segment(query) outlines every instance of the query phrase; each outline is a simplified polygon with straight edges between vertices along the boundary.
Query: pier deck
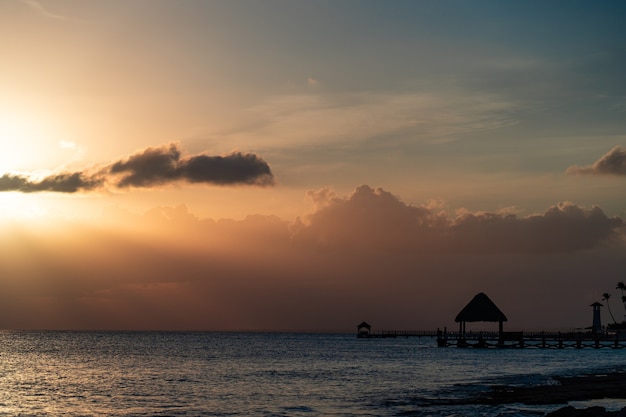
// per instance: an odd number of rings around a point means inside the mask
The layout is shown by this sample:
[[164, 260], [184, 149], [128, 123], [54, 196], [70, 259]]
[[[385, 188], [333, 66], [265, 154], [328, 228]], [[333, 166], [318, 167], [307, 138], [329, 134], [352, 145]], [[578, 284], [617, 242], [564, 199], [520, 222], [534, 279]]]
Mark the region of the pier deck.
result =
[[356, 334], [358, 338], [385, 338], [408, 337], [437, 337], [440, 332], [438, 331], [392, 331], [384, 330], [380, 332], [360, 333]]
[[552, 348], [556, 349], [571, 348], [626, 348], [626, 333], [561, 332], [467, 332], [463, 334], [455, 332], [438, 331], [389, 331], [358, 333], [357, 338], [386, 338], [409, 337], [427, 337], [436, 338], [437, 347], [490, 348]]

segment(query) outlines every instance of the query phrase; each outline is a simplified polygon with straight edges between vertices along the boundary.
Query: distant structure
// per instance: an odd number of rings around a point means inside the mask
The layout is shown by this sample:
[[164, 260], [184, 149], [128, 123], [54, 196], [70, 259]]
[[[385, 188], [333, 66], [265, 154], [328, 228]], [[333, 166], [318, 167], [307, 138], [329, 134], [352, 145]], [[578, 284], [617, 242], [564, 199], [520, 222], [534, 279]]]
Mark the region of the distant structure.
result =
[[598, 302], [594, 302], [594, 303], [590, 305], [593, 309], [593, 319], [591, 329], [592, 333], [600, 333], [602, 329], [600, 308], [604, 305]]
[[455, 322], [459, 322], [459, 333], [464, 336], [466, 332], [466, 322], [499, 322], [499, 334], [503, 335], [503, 322], [507, 321], [507, 318], [504, 314], [493, 302], [487, 295], [481, 292], [474, 297], [461, 311], [455, 318]]
[[[600, 310], [604, 305], [596, 301], [593, 305], [593, 325], [584, 331], [555, 332], [537, 331], [532, 332], [520, 331], [504, 331], [503, 324], [508, 319], [488, 296], [481, 292], [476, 295], [458, 314], [454, 321], [459, 323], [459, 332], [448, 332], [446, 327], [435, 331], [421, 330], [384, 330], [375, 332], [371, 331], [371, 326], [366, 322], [360, 323], [357, 327], [357, 337], [369, 339], [407, 337], [425, 337], [436, 338], [437, 347], [480, 348], [548, 348], [560, 349], [569, 348], [581, 349], [586, 347], [597, 348], [626, 348], [626, 333], [620, 332], [620, 328], [602, 330]], [[466, 322], [499, 322], [498, 332], [488, 331], [466, 331]]]
[[370, 335], [371, 327], [367, 322], [361, 322], [357, 327], [357, 336], [360, 337], [367, 337]]

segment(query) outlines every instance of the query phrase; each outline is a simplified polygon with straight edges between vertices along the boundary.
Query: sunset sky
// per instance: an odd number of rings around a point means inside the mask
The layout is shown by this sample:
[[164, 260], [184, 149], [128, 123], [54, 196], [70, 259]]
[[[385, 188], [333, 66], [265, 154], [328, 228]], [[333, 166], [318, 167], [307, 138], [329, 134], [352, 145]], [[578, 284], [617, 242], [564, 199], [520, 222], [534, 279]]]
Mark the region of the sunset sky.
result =
[[[568, 329], [591, 326], [591, 304], [611, 292], [610, 309], [619, 322], [626, 313], [616, 282], [626, 280], [626, 24], [625, 1], [448, 1], [136, 0], [130, 1], [0, 0], [0, 329], [32, 329], [356, 331], [356, 325], [366, 319], [376, 330], [456, 328], [453, 318], [477, 292], [486, 292], [508, 317], [508, 329]], [[612, 321], [605, 306], [604, 323]]]

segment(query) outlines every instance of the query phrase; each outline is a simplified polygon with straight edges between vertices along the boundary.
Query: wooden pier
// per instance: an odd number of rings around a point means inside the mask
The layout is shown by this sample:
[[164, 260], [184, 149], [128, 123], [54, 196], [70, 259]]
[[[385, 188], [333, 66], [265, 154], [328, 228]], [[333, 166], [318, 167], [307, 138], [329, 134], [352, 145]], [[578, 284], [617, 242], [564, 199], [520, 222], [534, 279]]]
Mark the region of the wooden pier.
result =
[[585, 348], [626, 348], [626, 333], [561, 332], [472, 332], [462, 333], [437, 330], [435, 331], [397, 331], [363, 332], [356, 333], [358, 338], [376, 338], [421, 337], [429, 337], [435, 339], [438, 347], [481, 348], [548, 348], [555, 349], [574, 348], [578, 349]]
[[568, 332], [523, 332], [483, 332], [459, 334], [440, 332], [437, 338], [437, 346], [442, 347], [452, 346], [461, 347], [490, 348], [552, 348], [556, 349], [571, 348], [626, 348], [626, 334], [614, 333]]
[[384, 330], [380, 332], [369, 332], [365, 333], [361, 332], [357, 333], [357, 338], [386, 338], [409, 337], [429, 337], [433, 338], [438, 337], [439, 331], [388, 331]]
[[[390, 331], [372, 332], [371, 327], [367, 322], [363, 322], [357, 326], [357, 338], [364, 338], [431, 337], [436, 339], [437, 346], [442, 347], [452, 346], [462, 348], [552, 348], [556, 349], [571, 348], [626, 348], [626, 331], [604, 331], [601, 325], [600, 312], [601, 303], [593, 303], [593, 324], [587, 331], [565, 332], [544, 332], [504, 331], [503, 324], [508, 319], [486, 294], [478, 293], [461, 311], [455, 318], [455, 322], [459, 323], [459, 332], [448, 332], [446, 327], [443, 331], [439, 329], [435, 331]], [[491, 322], [498, 323], [498, 332], [466, 332], [466, 326], [467, 322]]]

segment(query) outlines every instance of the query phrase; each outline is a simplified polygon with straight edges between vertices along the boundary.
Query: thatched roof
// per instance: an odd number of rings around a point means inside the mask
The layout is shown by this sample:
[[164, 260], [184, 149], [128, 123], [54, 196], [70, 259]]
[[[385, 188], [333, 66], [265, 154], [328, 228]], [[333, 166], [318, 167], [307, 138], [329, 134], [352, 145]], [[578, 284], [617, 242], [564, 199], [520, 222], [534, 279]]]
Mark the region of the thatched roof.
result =
[[358, 329], [365, 328], [369, 330], [370, 328], [371, 330], [371, 326], [366, 322], [363, 322], [357, 326]]
[[506, 315], [491, 301], [488, 296], [483, 293], [479, 293], [467, 304], [455, 318], [455, 322], [476, 322], [480, 321], [489, 322], [498, 322], [507, 321]]

